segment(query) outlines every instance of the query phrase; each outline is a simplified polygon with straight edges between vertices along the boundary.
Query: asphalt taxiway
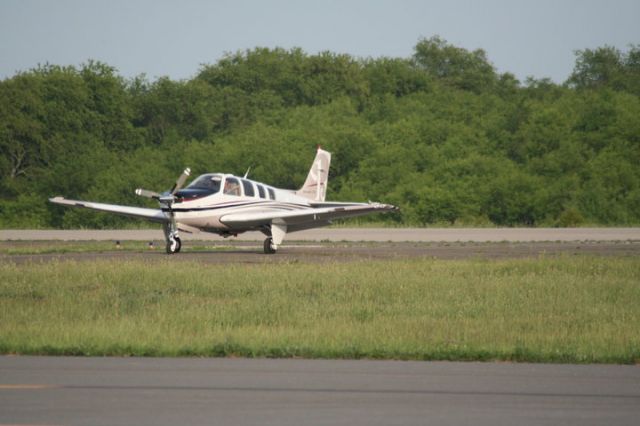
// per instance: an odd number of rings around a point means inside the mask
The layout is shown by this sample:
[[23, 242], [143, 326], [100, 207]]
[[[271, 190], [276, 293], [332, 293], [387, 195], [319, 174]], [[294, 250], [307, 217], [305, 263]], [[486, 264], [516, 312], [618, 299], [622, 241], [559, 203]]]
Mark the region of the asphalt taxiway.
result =
[[[511, 242], [580, 241], [615, 241], [640, 240], [640, 228], [631, 228], [626, 228], [319, 228], [293, 233], [287, 236], [287, 240], [292, 241], [316, 242], [325, 241], [337, 242], [342, 241], [393, 242]], [[138, 240], [144, 241], [159, 240], [163, 238], [162, 232], [159, 228], [147, 230], [0, 230], [0, 241], [7, 240], [17, 241], [22, 240]], [[181, 239], [186, 240], [219, 241], [223, 239], [216, 234], [204, 233], [190, 234], [181, 232]], [[249, 232], [230, 239], [232, 241], [261, 241], [265, 238], [260, 232]]]
[[556, 365], [534, 364], [344, 360], [197, 359], [22, 357], [0, 356], [0, 425], [174, 425], [179, 424], [202, 425], [421, 425], [425, 424], [442, 425], [636, 425], [640, 414], [640, 368], [635, 366], [591, 365]]
[[128, 241], [120, 241], [120, 250], [115, 249], [75, 252], [71, 249], [72, 243], [62, 241], [44, 242], [14, 242], [0, 241], [0, 261], [21, 264], [33, 262], [68, 261], [143, 261], [147, 263], [172, 262], [192, 262], [202, 264], [235, 264], [316, 263], [421, 259], [500, 259], [587, 255], [610, 256], [640, 256], [640, 242], [567, 242], [491, 243], [440, 243], [376, 242], [354, 243], [350, 242], [334, 243], [328, 242], [316, 243], [291, 242], [282, 246], [276, 255], [264, 255], [261, 244], [249, 242], [226, 242], [221, 243], [188, 241], [184, 243], [182, 252], [169, 256], [165, 253], [163, 241], [155, 241], [152, 249], [141, 249], [129, 250], [133, 245]]
[[[518, 228], [464, 229], [361, 229], [329, 228], [294, 233], [286, 240], [276, 255], [264, 256], [259, 232], [228, 239], [209, 234], [183, 234], [183, 252], [168, 257], [164, 252], [162, 234], [159, 230], [57, 231], [0, 231], [0, 261], [19, 263], [59, 260], [87, 261], [98, 260], [143, 260], [148, 262], [175, 261], [190, 261], [202, 263], [249, 263], [308, 262], [312, 263], [409, 259], [413, 258], [458, 259], [478, 258], [489, 259], [568, 255], [640, 256], [640, 228], [600, 228], [538, 229]], [[66, 248], [78, 241], [114, 241], [112, 249], [105, 251], [74, 250]], [[143, 250], [134, 241], [154, 242], [149, 249]], [[115, 250], [115, 241], [122, 250]]]

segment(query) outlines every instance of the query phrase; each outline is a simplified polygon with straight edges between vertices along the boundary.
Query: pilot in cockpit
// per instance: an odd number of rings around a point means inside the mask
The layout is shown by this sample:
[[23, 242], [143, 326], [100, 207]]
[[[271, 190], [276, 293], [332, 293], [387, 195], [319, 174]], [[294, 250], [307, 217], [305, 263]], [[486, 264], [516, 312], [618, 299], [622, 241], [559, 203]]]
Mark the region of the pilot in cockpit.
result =
[[224, 194], [229, 195], [233, 195], [240, 196], [240, 188], [238, 183], [233, 180], [229, 179], [228, 178], [225, 182], [224, 190]]

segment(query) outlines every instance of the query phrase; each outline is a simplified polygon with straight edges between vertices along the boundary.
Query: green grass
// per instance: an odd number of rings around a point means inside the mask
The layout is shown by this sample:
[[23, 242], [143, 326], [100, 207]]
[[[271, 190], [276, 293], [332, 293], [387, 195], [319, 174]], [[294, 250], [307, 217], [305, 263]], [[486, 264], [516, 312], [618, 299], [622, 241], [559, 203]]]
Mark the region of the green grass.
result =
[[475, 360], [640, 363], [640, 260], [632, 257], [606, 258], [586, 256], [492, 261], [481, 260], [453, 261], [424, 260], [322, 264], [208, 265], [167, 261], [151, 265], [140, 261], [55, 262], [38, 264], [0, 264], [0, 353], [22, 354], [287, 357]]

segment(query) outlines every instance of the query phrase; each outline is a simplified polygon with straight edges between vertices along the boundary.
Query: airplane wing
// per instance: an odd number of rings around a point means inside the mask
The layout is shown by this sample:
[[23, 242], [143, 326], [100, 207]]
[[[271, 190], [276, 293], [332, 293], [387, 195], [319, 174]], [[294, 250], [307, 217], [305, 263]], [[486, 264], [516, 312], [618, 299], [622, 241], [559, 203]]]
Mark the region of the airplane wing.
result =
[[317, 203], [314, 205], [321, 205], [325, 204], [329, 207], [315, 207], [307, 209], [288, 211], [277, 211], [242, 213], [231, 213], [220, 217], [220, 222], [228, 226], [240, 228], [245, 227], [255, 227], [268, 224], [277, 224], [286, 225], [289, 232], [328, 225], [332, 219], [347, 218], [377, 212], [394, 211], [398, 208], [389, 204], [371, 203]]
[[140, 218], [156, 222], [169, 222], [170, 218], [160, 209], [154, 209], [108, 204], [71, 200], [66, 199], [62, 197], [55, 197], [48, 200], [51, 202], [57, 204], [69, 206], [86, 208], [101, 211], [118, 214], [131, 217]]

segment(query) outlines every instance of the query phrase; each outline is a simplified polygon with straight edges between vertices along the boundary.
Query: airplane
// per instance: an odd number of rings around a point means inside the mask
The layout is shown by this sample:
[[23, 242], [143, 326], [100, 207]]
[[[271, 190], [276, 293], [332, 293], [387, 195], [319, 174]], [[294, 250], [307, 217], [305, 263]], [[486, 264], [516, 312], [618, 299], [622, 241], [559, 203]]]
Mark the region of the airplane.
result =
[[374, 202], [363, 203], [353, 202], [325, 202], [331, 158], [331, 154], [318, 146], [316, 155], [303, 186], [297, 190], [280, 189], [247, 178], [248, 172], [242, 177], [220, 173], [209, 173], [201, 175], [183, 188], [191, 172], [189, 168], [185, 169], [170, 190], [160, 193], [139, 188], [134, 191], [137, 195], [157, 200], [161, 208], [155, 209], [65, 199], [60, 196], [48, 199], [53, 203], [65, 206], [79, 207], [144, 219], [162, 224], [166, 243], [166, 253], [171, 254], [180, 252], [182, 243], [179, 232], [195, 233], [203, 231], [217, 234], [225, 238], [249, 231], [259, 231], [266, 235], [263, 246], [265, 254], [275, 254], [288, 233], [329, 225], [333, 219], [352, 217], [378, 212], [386, 212], [398, 210], [396, 206]]

